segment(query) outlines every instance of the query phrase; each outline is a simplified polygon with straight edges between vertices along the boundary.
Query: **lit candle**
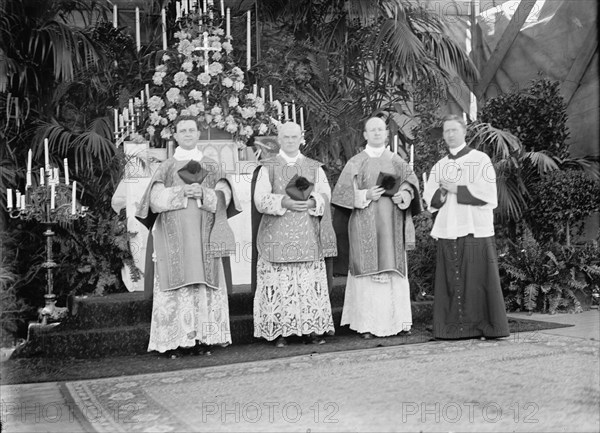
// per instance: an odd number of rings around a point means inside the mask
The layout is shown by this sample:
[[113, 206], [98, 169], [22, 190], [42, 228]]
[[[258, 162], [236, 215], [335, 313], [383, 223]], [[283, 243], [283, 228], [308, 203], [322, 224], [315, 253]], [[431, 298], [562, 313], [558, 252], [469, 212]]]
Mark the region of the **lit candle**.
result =
[[230, 8], [227, 8], [226, 13], [226, 38], [230, 38], [231, 37], [230, 26]]
[[292, 103], [292, 120], [295, 124], [296, 122], [296, 108], [294, 100]]
[[301, 130], [304, 131], [304, 120], [303, 107], [300, 107], [300, 122]]
[[55, 208], [55, 184], [53, 183], [49, 186], [51, 186], [51, 196], [50, 207], [53, 211]]
[[139, 7], [135, 7], [135, 14], [136, 44], [138, 53], [141, 49], [140, 25], [140, 12]]
[[269, 88], [269, 102], [272, 103], [273, 101], [272, 86], [270, 83]]
[[49, 151], [48, 138], [45, 138], [44, 145], [44, 149], [45, 155], [44, 153], [45, 169], [48, 170], [49, 170]]
[[44, 168], [40, 168], [40, 185], [43, 186], [45, 185], [45, 177]]
[[13, 205], [12, 189], [8, 188], [10, 189], [7, 189], [7, 207], [9, 210], [12, 209]]
[[251, 66], [251, 12], [249, 9], [247, 12], [247, 62], [246, 67], [247, 65], [247, 70], [250, 70]]
[[65, 180], [65, 184], [68, 185], [69, 185], [69, 176], [68, 163], [68, 159], [66, 158], [64, 158], [64, 164]]
[[117, 10], [117, 4], [113, 5], [113, 27], [116, 28], [118, 27]]
[[165, 8], [162, 8], [161, 12], [162, 28], [162, 38], [163, 50], [167, 50], [167, 31], [166, 16], [166, 12]]
[[72, 187], [72, 206], [71, 213], [74, 215], [76, 212], [76, 181], [74, 181]]

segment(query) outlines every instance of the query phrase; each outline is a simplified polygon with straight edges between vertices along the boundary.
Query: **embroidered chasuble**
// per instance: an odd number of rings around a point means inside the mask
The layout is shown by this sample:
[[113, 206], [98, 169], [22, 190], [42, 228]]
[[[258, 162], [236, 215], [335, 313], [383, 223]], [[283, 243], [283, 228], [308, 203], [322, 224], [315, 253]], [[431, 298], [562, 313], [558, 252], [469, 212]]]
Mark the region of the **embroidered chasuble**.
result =
[[[337, 255], [335, 236], [331, 222], [330, 206], [329, 202], [331, 191], [321, 164], [300, 154], [294, 159], [280, 155], [263, 161], [256, 178], [252, 202], [261, 216], [255, 243], [258, 250], [258, 259], [256, 263], [256, 290], [254, 300], [254, 336], [271, 341], [280, 336], [334, 333], [334, 328], [324, 258]], [[316, 203], [316, 208], [303, 212], [294, 212], [281, 207], [281, 201], [286, 195], [286, 186], [295, 175], [302, 176], [315, 186], [310, 196]]]
[[[388, 271], [392, 271], [406, 277], [407, 269], [405, 250], [414, 249], [415, 243], [414, 225], [411, 217], [422, 211], [417, 178], [405, 161], [385, 148], [379, 158], [371, 157], [364, 151], [350, 159], [344, 168], [333, 191], [332, 201], [334, 205], [353, 210], [349, 220], [348, 230], [350, 250], [349, 259], [349, 271], [355, 276], [372, 275]], [[391, 197], [382, 196], [378, 201], [371, 202], [363, 209], [355, 207], [355, 191], [368, 189], [375, 186], [380, 173], [388, 173], [399, 176], [399, 182], [409, 184], [412, 190], [413, 199], [407, 210], [401, 210], [392, 202]]]
[[191, 160], [171, 158], [161, 164], [155, 173], [141, 201], [136, 215], [153, 233], [155, 262], [153, 308], [149, 349], [161, 352], [179, 347], [193, 347], [196, 339], [205, 344], [231, 343], [226, 285], [221, 258], [235, 251], [233, 234], [226, 219], [242, 211], [231, 183], [214, 160], [203, 157], [198, 150], [195, 158], [208, 173], [201, 184], [203, 198], [198, 200], [185, 197], [183, 191], [185, 183], [177, 172]]

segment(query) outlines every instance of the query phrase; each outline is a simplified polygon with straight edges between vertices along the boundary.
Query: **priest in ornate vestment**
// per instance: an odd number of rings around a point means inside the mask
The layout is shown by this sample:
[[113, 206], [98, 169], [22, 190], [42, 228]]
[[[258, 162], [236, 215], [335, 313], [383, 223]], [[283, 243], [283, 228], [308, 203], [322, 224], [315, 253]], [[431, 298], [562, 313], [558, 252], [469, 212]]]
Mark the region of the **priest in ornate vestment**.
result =
[[156, 171], [138, 207], [137, 217], [153, 232], [154, 243], [155, 265], [151, 327], [148, 351], [169, 352], [174, 358], [181, 354], [178, 349], [231, 343], [227, 289], [221, 257], [235, 250], [233, 234], [227, 222], [227, 218], [239, 213], [241, 209], [231, 184], [216, 161], [203, 156], [197, 145], [200, 134], [196, 118], [191, 116], [181, 116], [174, 121], [175, 129], [174, 137], [178, 144], [173, 156], [161, 164]]
[[422, 211], [417, 178], [408, 164], [398, 155], [385, 148], [388, 132], [384, 119], [374, 117], [368, 120], [365, 125], [364, 136], [367, 141], [365, 150], [351, 158], [345, 166], [333, 191], [332, 204], [351, 210], [348, 228], [350, 250], [349, 255], [349, 266], [341, 325], [348, 325], [365, 338], [389, 336], [411, 331], [412, 317], [406, 251], [415, 247], [415, 235], [412, 217]]
[[478, 337], [482, 339], [509, 336], [509, 330], [498, 270], [498, 259], [494, 235], [493, 210], [497, 205], [496, 175], [493, 165], [487, 154], [466, 146], [466, 126], [461, 116], [451, 115], [445, 118], [443, 124], [443, 137], [451, 153], [436, 163], [432, 169], [424, 191], [424, 198], [430, 211], [437, 214], [430, 236], [437, 239], [437, 256], [434, 295], [433, 333], [435, 338], [454, 339]]
[[336, 241], [331, 222], [330, 203], [331, 190], [321, 164], [300, 154], [299, 147], [302, 139], [300, 125], [288, 121], [278, 129], [278, 139], [281, 149], [275, 157], [261, 161], [253, 196], [255, 207], [261, 215], [257, 237], [255, 241], [258, 251], [257, 270], [257, 286], [254, 299], [254, 336], [275, 342], [277, 348], [287, 345], [286, 337], [294, 335], [303, 336], [309, 343], [324, 344], [323, 335], [334, 331], [327, 279], [326, 267], [324, 258], [336, 255]]

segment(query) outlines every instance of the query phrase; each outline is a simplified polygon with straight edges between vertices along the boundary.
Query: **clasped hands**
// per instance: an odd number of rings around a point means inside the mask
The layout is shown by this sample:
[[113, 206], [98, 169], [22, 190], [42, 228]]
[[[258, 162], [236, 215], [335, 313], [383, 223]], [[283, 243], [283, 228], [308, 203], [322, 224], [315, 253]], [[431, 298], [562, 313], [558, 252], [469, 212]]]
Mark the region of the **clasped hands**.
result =
[[191, 183], [193, 184], [188, 184], [184, 185], [183, 192], [184, 192], [184, 196], [191, 198], [202, 199], [203, 197], [203, 192], [202, 188], [199, 183]]
[[293, 211], [299, 212], [303, 212], [316, 207], [316, 201], [312, 198], [307, 199], [309, 200], [303, 201], [294, 200], [289, 197], [285, 197], [282, 199], [281, 206], [284, 208]]
[[[401, 188], [396, 194], [391, 197], [392, 201], [402, 209], [407, 208], [410, 203], [412, 199], [412, 195], [407, 189]], [[366, 195], [366, 200], [378, 201], [381, 197], [385, 191], [385, 189], [381, 187], [376, 185], [368, 189]]]

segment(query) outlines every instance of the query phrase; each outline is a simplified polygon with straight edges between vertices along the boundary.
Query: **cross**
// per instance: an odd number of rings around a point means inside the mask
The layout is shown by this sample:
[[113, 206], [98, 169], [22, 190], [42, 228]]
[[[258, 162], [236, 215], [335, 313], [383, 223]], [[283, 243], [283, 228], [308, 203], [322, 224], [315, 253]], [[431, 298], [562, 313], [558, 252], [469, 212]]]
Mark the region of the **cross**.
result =
[[207, 73], [208, 71], [208, 60], [209, 62], [208, 55], [209, 51], [220, 51], [220, 49], [218, 48], [213, 47], [209, 47], [208, 42], [208, 33], [204, 31], [203, 36], [203, 47], [197, 47], [196, 46], [195, 51], [204, 51], [204, 58], [205, 62], [204, 67], [204, 72]]

